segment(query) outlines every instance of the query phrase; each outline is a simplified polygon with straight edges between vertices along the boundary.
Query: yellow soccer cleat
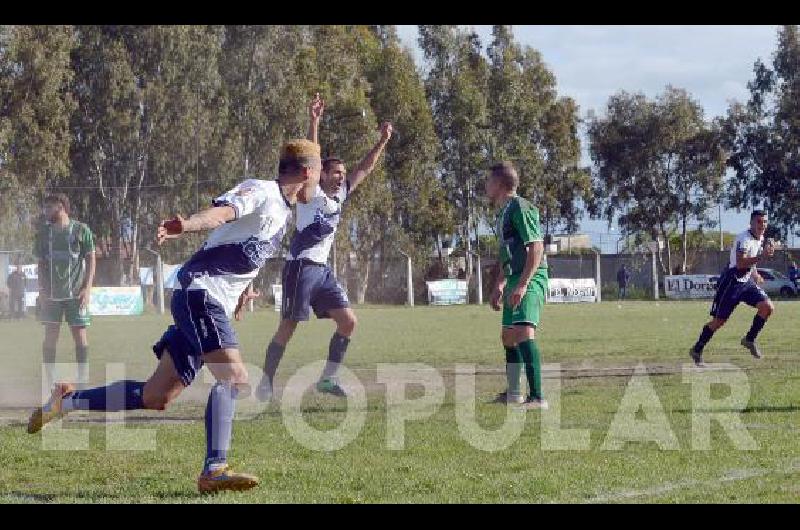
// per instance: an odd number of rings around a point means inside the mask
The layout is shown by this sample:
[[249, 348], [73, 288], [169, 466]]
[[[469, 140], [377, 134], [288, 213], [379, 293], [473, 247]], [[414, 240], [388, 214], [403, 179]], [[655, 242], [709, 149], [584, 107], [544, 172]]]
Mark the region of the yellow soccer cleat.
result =
[[251, 489], [259, 484], [259, 479], [252, 475], [231, 472], [227, 465], [207, 474], [201, 474], [197, 480], [198, 491], [201, 493], [214, 493], [227, 490], [232, 491], [242, 491]]
[[47, 424], [67, 414], [61, 410], [64, 396], [75, 391], [75, 386], [69, 383], [55, 383], [50, 400], [44, 406], [36, 408], [31, 415], [28, 423], [27, 432], [31, 434], [37, 433]]

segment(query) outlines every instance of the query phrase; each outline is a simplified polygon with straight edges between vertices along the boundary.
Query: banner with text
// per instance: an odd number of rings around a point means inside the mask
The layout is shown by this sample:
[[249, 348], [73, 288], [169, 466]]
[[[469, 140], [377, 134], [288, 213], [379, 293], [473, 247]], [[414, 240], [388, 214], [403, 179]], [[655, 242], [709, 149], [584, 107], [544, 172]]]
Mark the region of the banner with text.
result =
[[673, 275], [664, 277], [664, 287], [665, 293], [668, 298], [679, 299], [694, 299], [713, 298], [716, 290], [716, 282], [712, 282], [711, 279], [719, 277], [714, 275], [699, 274], [697, 275]]
[[92, 287], [89, 310], [92, 315], [97, 315], [101, 316], [110, 315], [121, 315], [125, 316], [140, 315], [143, 313], [143, 300], [140, 286], [134, 286], [130, 287]]
[[443, 279], [445, 280], [431, 281], [426, 282], [428, 293], [428, 302], [432, 305], [444, 305], [467, 304], [467, 281], [454, 279]]
[[592, 303], [596, 302], [597, 296], [597, 290], [595, 280], [591, 278], [567, 279], [569, 278], [550, 278], [547, 299], [547, 303]]

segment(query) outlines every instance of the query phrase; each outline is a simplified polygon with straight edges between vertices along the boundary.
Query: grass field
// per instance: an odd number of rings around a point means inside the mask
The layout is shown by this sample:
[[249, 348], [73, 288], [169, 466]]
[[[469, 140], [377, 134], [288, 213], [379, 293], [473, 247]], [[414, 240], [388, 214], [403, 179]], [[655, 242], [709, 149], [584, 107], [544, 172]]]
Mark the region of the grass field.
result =
[[[542, 447], [542, 411], [528, 411], [522, 435], [508, 448], [492, 452], [475, 449], [458, 432], [452, 374], [457, 362], [477, 365], [477, 420], [484, 429], [498, 428], [507, 416], [505, 406], [484, 403], [504, 387], [498, 315], [485, 307], [358, 307], [359, 324], [346, 361], [364, 384], [368, 397], [365, 424], [356, 439], [338, 451], [311, 451], [291, 436], [278, 405], [235, 423], [231, 461], [235, 468], [261, 476], [262, 486], [248, 492], [198, 497], [194, 481], [204, 454], [203, 412], [208, 385], [191, 388], [171, 409], [163, 413], [145, 411], [128, 414], [128, 428], [155, 429], [155, 450], [125, 451], [107, 449], [104, 415], [79, 412], [63, 423], [66, 430], [89, 429], [89, 450], [65, 451], [43, 449], [43, 435], [26, 435], [27, 402], [37, 387], [42, 329], [31, 320], [22, 323], [0, 322], [0, 448], [0, 502], [494, 502], [798, 502], [800, 494], [800, 302], [777, 302], [777, 311], [759, 339], [766, 359], [755, 362], [738, 343], [752, 320], [753, 311], [742, 306], [707, 348], [708, 363], [732, 363], [745, 372], [751, 392], [746, 408], [737, 414], [758, 446], [757, 450], [739, 450], [721, 427], [712, 422], [710, 450], [692, 450], [692, 386], [682, 380], [681, 368], [707, 314], [708, 302], [612, 302], [595, 305], [548, 305], [539, 337], [545, 363], [560, 363], [568, 376], [561, 379], [560, 410], [561, 429], [586, 429], [591, 433], [588, 450], [552, 450]], [[442, 406], [430, 408], [431, 417], [406, 422], [404, 449], [387, 449], [387, 411], [383, 387], [375, 383], [377, 363], [412, 363], [434, 366], [443, 374], [447, 390]], [[149, 315], [133, 318], [96, 317], [90, 330], [92, 379], [102, 384], [105, 363], [125, 363], [125, 378], [145, 378], [156, 364], [149, 347], [167, 325], [167, 317]], [[631, 380], [629, 369], [642, 362], [654, 373], [649, 377], [679, 448], [664, 451], [654, 442], [629, 442], [617, 451], [601, 448]], [[332, 328], [329, 321], [313, 321], [299, 329], [278, 372], [278, 387], [301, 366], [324, 357]], [[277, 325], [277, 313], [267, 310], [249, 314], [237, 327], [246, 361], [260, 366], [265, 344]], [[309, 392], [303, 403], [303, 418], [318, 429], [334, 428], [345, 416], [345, 402]], [[59, 361], [72, 361], [72, 341], [64, 328], [59, 346]], [[721, 400], [729, 390], [715, 384], [712, 395]], [[422, 395], [419, 386], [408, 389], [409, 397]], [[639, 411], [636, 418], [652, 418], [647, 411]], [[545, 389], [552, 389], [554, 379], [546, 378]], [[151, 418], [168, 418], [173, 422], [155, 422]]]

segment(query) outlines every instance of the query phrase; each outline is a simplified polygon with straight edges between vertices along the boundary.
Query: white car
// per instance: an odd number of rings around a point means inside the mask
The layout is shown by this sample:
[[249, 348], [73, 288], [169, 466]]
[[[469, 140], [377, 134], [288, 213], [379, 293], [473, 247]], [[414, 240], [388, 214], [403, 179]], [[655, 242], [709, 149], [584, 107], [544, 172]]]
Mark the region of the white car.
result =
[[[766, 292], [772, 294], [778, 294], [784, 297], [792, 297], [800, 295], [800, 289], [796, 286], [782, 273], [773, 269], [761, 268], [756, 269], [765, 281], [759, 286]], [[714, 275], [710, 280], [715, 287], [720, 277]]]
[[785, 297], [794, 296], [798, 296], [798, 288], [789, 280], [787, 276], [780, 272], [773, 269], [758, 268], [758, 273], [763, 277], [764, 281], [761, 287], [766, 293], [779, 294]]

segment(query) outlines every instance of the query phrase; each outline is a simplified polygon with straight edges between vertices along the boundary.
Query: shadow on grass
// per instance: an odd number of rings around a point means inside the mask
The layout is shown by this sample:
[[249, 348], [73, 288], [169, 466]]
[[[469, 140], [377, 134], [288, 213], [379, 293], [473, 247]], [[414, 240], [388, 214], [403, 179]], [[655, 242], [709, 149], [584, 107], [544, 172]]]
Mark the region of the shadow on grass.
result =
[[[74, 490], [66, 490], [55, 493], [36, 493], [17, 491], [11, 491], [0, 493], [0, 498], [4, 497], [23, 501], [27, 500], [36, 502], [51, 503], [69, 502], [72, 499], [78, 499], [90, 501], [95, 501], [103, 499], [128, 499], [135, 497], [135, 493], [110, 493], [88, 492], [77, 492]], [[205, 498], [202, 494], [182, 491], [153, 492], [154, 503], [164, 499], [183, 500], [189, 501]]]
[[800, 406], [792, 405], [787, 405], [785, 406], [758, 406], [748, 407], [740, 410], [731, 408], [709, 409], [673, 409], [672, 412], [677, 413], [691, 413], [695, 412], [712, 413], [750, 413], [771, 412], [775, 413], [796, 412], [800, 411]]

